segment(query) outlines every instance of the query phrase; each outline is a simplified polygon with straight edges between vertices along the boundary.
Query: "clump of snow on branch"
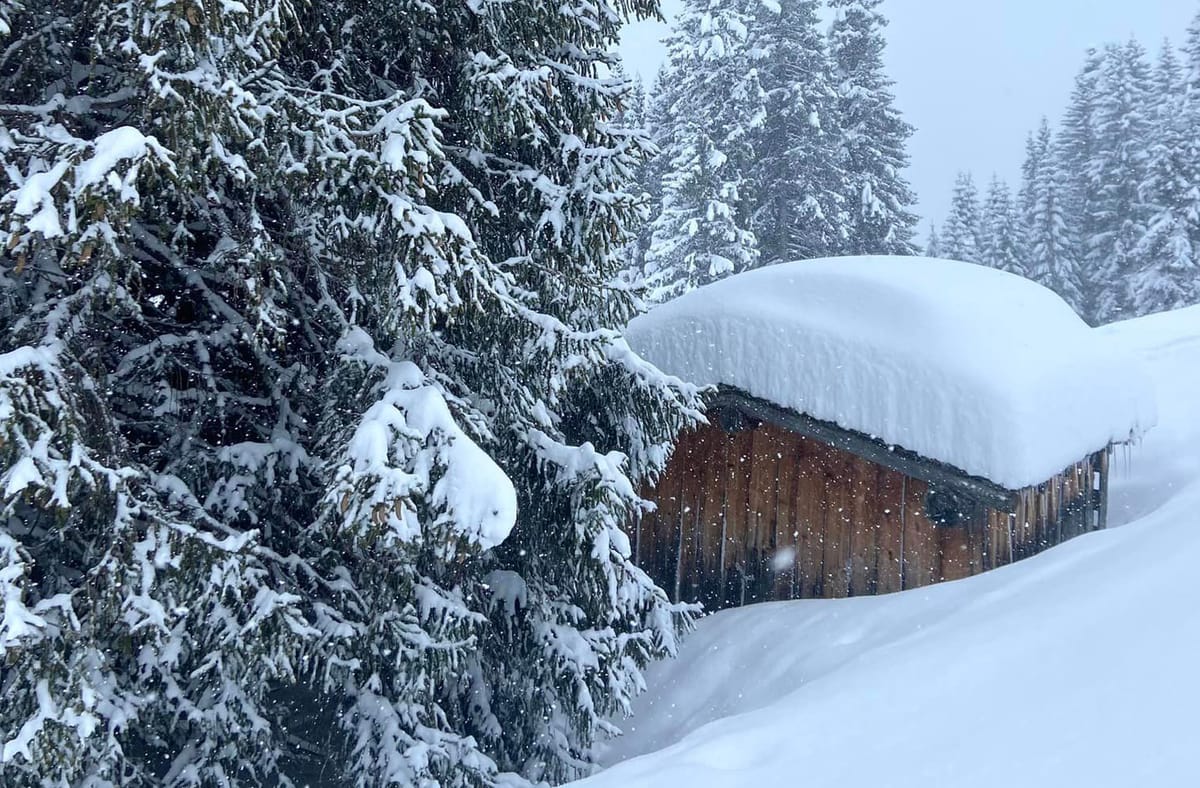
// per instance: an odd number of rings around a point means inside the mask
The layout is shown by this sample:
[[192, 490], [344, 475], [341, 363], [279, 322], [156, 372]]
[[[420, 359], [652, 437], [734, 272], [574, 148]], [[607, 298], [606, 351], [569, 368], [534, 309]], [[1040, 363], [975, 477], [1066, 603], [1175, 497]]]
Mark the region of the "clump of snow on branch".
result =
[[410, 362], [392, 362], [377, 350], [365, 332], [356, 328], [339, 345], [345, 361], [370, 365], [383, 373], [378, 399], [362, 416], [355, 429], [329, 495], [336, 504], [346, 525], [370, 521], [387, 527], [394, 538], [405, 542], [419, 537], [422, 524], [409, 501], [426, 496], [441, 514], [441, 520], [484, 549], [495, 547], [505, 539], [513, 527], [517, 515], [516, 491], [504, 471], [459, 427], [441, 393], [426, 382], [419, 368]]

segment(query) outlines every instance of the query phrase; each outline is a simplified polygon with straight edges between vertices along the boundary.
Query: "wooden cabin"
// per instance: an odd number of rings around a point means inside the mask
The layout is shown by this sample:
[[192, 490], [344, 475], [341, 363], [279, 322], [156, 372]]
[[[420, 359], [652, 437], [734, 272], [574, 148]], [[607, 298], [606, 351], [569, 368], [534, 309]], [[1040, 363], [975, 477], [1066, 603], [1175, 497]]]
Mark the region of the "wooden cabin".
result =
[[[676, 601], [702, 602], [708, 610], [770, 600], [843, 597], [894, 592], [969, 576], [1017, 561], [1106, 524], [1109, 462], [1113, 444], [1132, 439], [1154, 421], [1143, 382], [1108, 351], [1056, 295], [1010, 275], [961, 263], [860, 258], [790, 264], [739, 275], [660, 307], [629, 326], [633, 348], [668, 373], [707, 387], [707, 424], [682, 434], [663, 475], [643, 492], [656, 508], [628, 526], [636, 562]], [[912, 311], [925, 316], [938, 307], [913, 295], [950, 287], [978, 299], [915, 328], [902, 317]], [[1007, 330], [995, 314], [1004, 314], [1006, 294], [1027, 310], [1048, 312], [1033, 325]], [[1044, 330], [1054, 332], [1065, 356], [1030, 352], [1030, 338]], [[864, 319], [847, 326], [840, 313], [858, 308]], [[991, 360], [1013, 353], [1010, 365], [993, 372]], [[911, 343], [932, 352], [904, 354]], [[955, 342], [945, 345], [949, 322]]]
[[631, 538], [636, 562], [676, 601], [702, 602], [708, 610], [762, 601], [883, 594], [969, 576], [1027, 557], [1073, 537], [1105, 526], [1109, 449], [1093, 452], [1043, 483], [1014, 491], [871, 437], [824, 422], [729, 388], [710, 399], [709, 424], [681, 436], [664, 476], [644, 493], [658, 508], [633, 524]]

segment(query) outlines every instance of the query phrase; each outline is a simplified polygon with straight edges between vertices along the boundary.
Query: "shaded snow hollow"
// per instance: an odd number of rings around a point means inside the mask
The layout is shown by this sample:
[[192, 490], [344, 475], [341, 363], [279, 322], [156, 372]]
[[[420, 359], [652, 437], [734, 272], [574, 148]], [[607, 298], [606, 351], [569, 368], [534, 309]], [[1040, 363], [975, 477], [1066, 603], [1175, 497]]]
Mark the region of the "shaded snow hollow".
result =
[[634, 350], [668, 373], [700, 385], [726, 384], [782, 406], [867, 434], [1014, 489], [1040, 483], [1092, 451], [1139, 436], [1155, 422], [1155, 408], [1146, 377], [1131, 354], [1105, 344], [1056, 294], [1026, 279], [973, 264], [914, 257], [849, 257], [797, 262], [756, 269], [692, 291], [632, 321], [626, 336]]
[[603, 762], [617, 765], [579, 784], [581, 788], [706, 788], [803, 784], [921, 788], [958, 784], [980, 788], [1083, 786], [1200, 786], [1200, 761], [1196, 757], [1200, 682], [1195, 675], [1200, 633], [1193, 557], [1200, 548], [1200, 412], [1195, 393], [1200, 381], [1200, 312], [1199, 308], [1109, 326], [1097, 332], [1106, 345], [1139, 353], [1148, 367], [1162, 408], [1161, 420], [1132, 454], [1132, 475], [1118, 462], [1112, 478], [1114, 501], [1143, 516], [1125, 526], [1083, 536], [1023, 561], [971, 578], [879, 597], [770, 603], [718, 613], [702, 620], [675, 660], [654, 664], [647, 673], [648, 692], [635, 702], [633, 719], [619, 722], [627, 735], [612, 742]]

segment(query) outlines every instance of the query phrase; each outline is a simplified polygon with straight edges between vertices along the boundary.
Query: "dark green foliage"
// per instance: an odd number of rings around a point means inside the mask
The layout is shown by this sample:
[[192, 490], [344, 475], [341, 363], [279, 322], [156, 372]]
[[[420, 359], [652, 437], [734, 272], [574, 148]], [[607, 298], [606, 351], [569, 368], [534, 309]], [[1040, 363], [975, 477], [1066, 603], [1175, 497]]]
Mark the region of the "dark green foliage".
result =
[[652, 1], [553, 6], [531, 0], [462, 2], [178, 3], [65, 2], [0, 4], [0, 33], [9, 52], [0, 64], [0, 150], [7, 176], [0, 203], [7, 253], [0, 263], [0, 597], [5, 603], [0, 640], [0, 726], [6, 742], [2, 785], [283, 785], [317, 779], [345, 785], [488, 785], [504, 772], [557, 782], [587, 773], [604, 718], [627, 707], [646, 661], [673, 653], [676, 627], [687, 619], [631, 562], [622, 529], [640, 505], [634, 484], [660, 471], [675, 433], [697, 415], [695, 395], [631, 355], [619, 333], [639, 304], [615, 279], [639, 202], [630, 177], [645, 156], [643, 136], [613, 121], [629, 85], [611, 74], [611, 48], [623, 18], [655, 12]]

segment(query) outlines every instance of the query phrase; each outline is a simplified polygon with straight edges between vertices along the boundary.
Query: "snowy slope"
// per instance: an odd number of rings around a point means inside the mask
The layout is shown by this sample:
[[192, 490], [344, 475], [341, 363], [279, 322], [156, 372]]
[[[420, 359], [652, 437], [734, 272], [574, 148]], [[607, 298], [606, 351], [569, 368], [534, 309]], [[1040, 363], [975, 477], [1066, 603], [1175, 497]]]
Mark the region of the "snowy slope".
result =
[[699, 385], [724, 384], [821, 419], [871, 435], [1015, 489], [1044, 481], [1086, 454], [1139, 433], [1154, 423], [1154, 406], [1138, 366], [1117, 346], [1104, 344], [1056, 294], [1028, 280], [1004, 272], [967, 263], [921, 258], [860, 257], [805, 261], [760, 268], [696, 289], [633, 321], [626, 334], [631, 347], [663, 370]]
[[[1149, 361], [1163, 407], [1159, 425], [1132, 454], [1133, 475], [1114, 482], [1113, 497], [1152, 512], [1127, 526], [1079, 538], [1026, 561], [970, 579], [884, 597], [776, 603], [720, 613], [703, 620], [677, 661], [657, 665], [648, 676], [650, 688], [607, 757], [615, 766], [580, 784], [589, 788], [771, 785], [932, 786], [1200, 786], [1200, 677], [1200, 615], [1194, 555], [1200, 554], [1200, 455], [1183, 438], [1200, 436], [1200, 406], [1194, 404], [1200, 366], [1200, 311], [1123, 324], [1103, 332], [1107, 342], [1134, 349]], [[1161, 472], [1175, 479], [1172, 487], [1150, 488], [1140, 482]]]

